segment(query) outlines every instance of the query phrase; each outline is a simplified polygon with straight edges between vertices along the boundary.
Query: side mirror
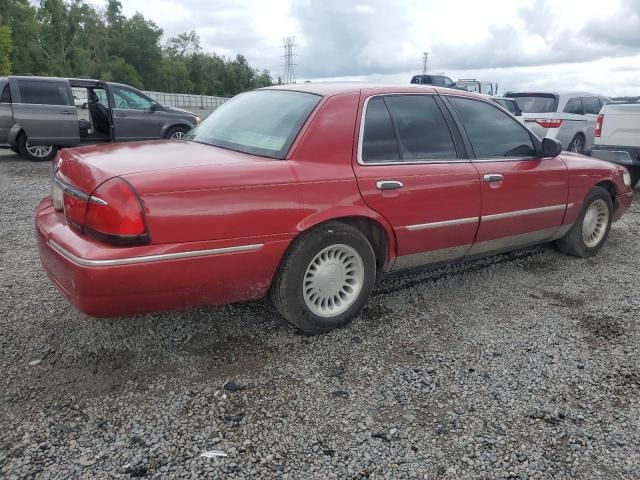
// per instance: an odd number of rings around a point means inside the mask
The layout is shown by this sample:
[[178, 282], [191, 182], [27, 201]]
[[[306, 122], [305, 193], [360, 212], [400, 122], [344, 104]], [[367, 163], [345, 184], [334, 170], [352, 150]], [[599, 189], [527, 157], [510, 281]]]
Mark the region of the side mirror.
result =
[[562, 151], [562, 145], [557, 139], [547, 138], [542, 139], [542, 153], [544, 157], [555, 157], [559, 155]]
[[158, 103], [154, 102], [152, 102], [150, 108], [151, 111], [154, 112], [161, 110], [162, 110], [162, 108]]

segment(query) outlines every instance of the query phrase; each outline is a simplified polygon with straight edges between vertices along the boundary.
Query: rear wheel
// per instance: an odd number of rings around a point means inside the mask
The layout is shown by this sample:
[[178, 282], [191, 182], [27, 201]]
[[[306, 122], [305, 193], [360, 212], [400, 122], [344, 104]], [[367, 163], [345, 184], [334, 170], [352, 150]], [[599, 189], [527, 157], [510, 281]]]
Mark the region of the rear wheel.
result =
[[576, 222], [565, 236], [556, 242], [561, 251], [570, 255], [584, 258], [594, 256], [602, 248], [609, 234], [613, 211], [613, 202], [609, 192], [602, 188], [595, 186], [586, 198], [581, 211]]
[[339, 222], [329, 222], [301, 236], [290, 249], [283, 260], [271, 289], [271, 297], [274, 304], [285, 319], [291, 324], [308, 333], [322, 333], [346, 325], [358, 315], [370, 296], [376, 278], [376, 264], [374, 251], [365, 236], [355, 228]]
[[167, 132], [164, 138], [175, 140], [179, 140], [184, 139], [185, 135], [189, 130], [188, 128], [181, 126], [177, 126], [170, 128]]
[[50, 145], [34, 145], [30, 143], [26, 135], [23, 132], [18, 139], [18, 149], [20, 154], [28, 160], [34, 162], [48, 161], [54, 158], [57, 151], [57, 147]]
[[572, 152], [579, 153], [583, 153], [585, 142], [584, 137], [580, 134], [576, 134], [573, 138], [568, 147], [567, 150]]

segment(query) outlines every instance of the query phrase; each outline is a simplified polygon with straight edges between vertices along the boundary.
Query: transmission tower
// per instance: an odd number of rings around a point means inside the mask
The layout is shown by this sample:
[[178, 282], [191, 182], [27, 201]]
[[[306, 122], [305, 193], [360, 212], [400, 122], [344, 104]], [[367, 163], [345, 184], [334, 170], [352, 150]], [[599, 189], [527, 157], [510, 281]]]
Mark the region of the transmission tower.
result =
[[428, 68], [428, 52], [424, 52], [423, 55], [423, 74], [427, 74]]
[[283, 38], [284, 50], [284, 74], [282, 80], [284, 84], [292, 84], [296, 83], [295, 68], [295, 64], [294, 62], [295, 58], [295, 37], [293, 36]]

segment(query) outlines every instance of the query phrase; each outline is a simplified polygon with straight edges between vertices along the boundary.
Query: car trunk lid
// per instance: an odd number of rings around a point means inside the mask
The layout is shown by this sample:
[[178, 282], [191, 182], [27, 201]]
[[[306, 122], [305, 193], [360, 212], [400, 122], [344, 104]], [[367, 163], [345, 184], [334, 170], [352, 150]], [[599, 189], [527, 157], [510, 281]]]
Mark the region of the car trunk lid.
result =
[[145, 172], [203, 166], [212, 166], [244, 163], [265, 162], [273, 159], [251, 155], [191, 141], [162, 141], [137, 142], [77, 148], [69, 150], [62, 150], [54, 165], [55, 174], [60, 180], [84, 193], [89, 195], [101, 184], [110, 178]]

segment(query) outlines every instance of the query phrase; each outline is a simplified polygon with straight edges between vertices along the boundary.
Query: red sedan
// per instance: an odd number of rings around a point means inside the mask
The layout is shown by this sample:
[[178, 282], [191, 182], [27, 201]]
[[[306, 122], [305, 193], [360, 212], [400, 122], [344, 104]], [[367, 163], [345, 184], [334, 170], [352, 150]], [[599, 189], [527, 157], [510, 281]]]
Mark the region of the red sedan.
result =
[[114, 316], [256, 299], [268, 294], [287, 321], [308, 332], [322, 332], [344, 325], [358, 315], [371, 293], [377, 273], [466, 258], [554, 240], [563, 252], [580, 257], [594, 256], [606, 241], [612, 223], [621, 217], [632, 201], [629, 174], [620, 166], [561, 151], [558, 141], [538, 138], [500, 107], [482, 97], [461, 91], [420, 86], [382, 87], [348, 84], [308, 84], [258, 90], [243, 94], [224, 104], [191, 132], [186, 141], [157, 141], [61, 150], [53, 165], [53, 194], [42, 201], [35, 216], [41, 262], [55, 286], [80, 310], [92, 316]]

